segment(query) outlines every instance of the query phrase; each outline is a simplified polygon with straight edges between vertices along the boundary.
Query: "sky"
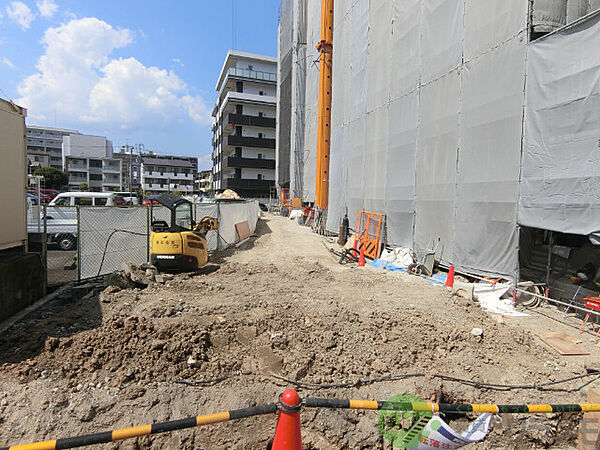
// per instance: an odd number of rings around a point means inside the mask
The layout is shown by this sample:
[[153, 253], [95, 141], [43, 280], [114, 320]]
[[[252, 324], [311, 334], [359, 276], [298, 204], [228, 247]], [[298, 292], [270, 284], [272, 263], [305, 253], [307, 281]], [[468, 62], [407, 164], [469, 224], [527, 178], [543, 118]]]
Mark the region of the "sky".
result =
[[47, 0], [0, 0], [0, 97], [10, 99], [28, 110], [27, 124], [73, 129], [85, 134], [102, 135], [113, 141], [115, 150], [126, 144], [143, 144], [145, 149], [160, 153], [199, 156], [201, 169], [210, 168], [212, 108], [216, 98], [215, 85], [228, 50], [233, 49], [276, 57], [279, 0]]

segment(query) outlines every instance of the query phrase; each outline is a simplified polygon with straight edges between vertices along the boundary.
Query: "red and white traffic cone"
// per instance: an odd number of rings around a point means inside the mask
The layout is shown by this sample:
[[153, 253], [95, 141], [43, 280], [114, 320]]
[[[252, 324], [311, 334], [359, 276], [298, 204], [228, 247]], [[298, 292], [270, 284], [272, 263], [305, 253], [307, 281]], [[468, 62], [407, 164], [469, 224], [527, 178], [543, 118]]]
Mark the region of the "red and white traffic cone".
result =
[[292, 389], [288, 389], [280, 396], [279, 403], [279, 414], [272, 446], [272, 450], [302, 450], [300, 418], [300, 399], [298, 393]]

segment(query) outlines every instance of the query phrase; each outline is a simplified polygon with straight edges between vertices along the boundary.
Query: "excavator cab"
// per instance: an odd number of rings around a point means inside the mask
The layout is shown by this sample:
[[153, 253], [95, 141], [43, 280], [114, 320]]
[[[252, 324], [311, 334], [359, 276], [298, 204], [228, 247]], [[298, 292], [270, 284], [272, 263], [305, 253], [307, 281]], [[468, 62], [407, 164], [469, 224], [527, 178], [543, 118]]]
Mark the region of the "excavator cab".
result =
[[161, 271], [187, 271], [196, 270], [204, 266], [208, 261], [206, 235], [208, 231], [218, 229], [219, 224], [217, 219], [210, 217], [205, 217], [198, 222], [194, 222], [193, 205], [190, 201], [178, 196], [163, 194], [152, 198], [159, 204], [168, 209], [169, 221], [165, 220], [166, 213], [160, 219], [161, 209], [155, 207], [154, 202], [151, 203], [152, 231], [150, 245], [150, 261]]

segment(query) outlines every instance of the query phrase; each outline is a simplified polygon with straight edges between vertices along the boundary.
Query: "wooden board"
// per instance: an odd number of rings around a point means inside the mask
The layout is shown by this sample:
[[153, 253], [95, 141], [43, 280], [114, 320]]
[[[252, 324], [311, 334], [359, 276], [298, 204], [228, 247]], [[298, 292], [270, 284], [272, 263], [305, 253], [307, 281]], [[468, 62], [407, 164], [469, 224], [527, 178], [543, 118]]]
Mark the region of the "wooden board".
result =
[[563, 332], [542, 332], [538, 334], [540, 337], [549, 338], [557, 337], [567, 341], [573, 344], [578, 344], [583, 342], [581, 339], [571, 336]]
[[[585, 412], [583, 418], [579, 431], [578, 442], [578, 449], [585, 450], [597, 450], [600, 446], [600, 413], [596, 412], [590, 412], [592, 413]], [[587, 403], [600, 403], [600, 394], [592, 389], [589, 389], [587, 399]]]
[[291, 203], [292, 208], [302, 208], [302, 198], [292, 198]]
[[590, 353], [581, 347], [577, 344], [572, 343], [569, 339], [566, 339], [561, 336], [555, 336], [549, 337], [543, 333], [537, 333], [538, 337], [545, 343], [562, 355], [567, 355], [571, 356], [578, 355], [589, 355]]
[[235, 224], [235, 226], [239, 239], [239, 241], [242, 241], [246, 239], [251, 236], [255, 236], [250, 230], [249, 226], [248, 221], [245, 221]]

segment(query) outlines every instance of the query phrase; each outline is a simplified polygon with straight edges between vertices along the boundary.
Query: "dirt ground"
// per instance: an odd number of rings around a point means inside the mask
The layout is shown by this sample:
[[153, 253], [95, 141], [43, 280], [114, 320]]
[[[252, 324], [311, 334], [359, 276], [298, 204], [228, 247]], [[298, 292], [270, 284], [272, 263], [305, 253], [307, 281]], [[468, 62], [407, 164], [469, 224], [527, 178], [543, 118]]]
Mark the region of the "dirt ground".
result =
[[[588, 387], [600, 387], [595, 378], [584, 378], [552, 386], [559, 391], [524, 389], [499, 390], [443, 379], [439, 376], [506, 385], [540, 384], [585, 374], [585, 365], [598, 360], [599, 350], [585, 334], [583, 346], [592, 353], [585, 357], [564, 357], [545, 346], [533, 333], [551, 330], [577, 335], [577, 330], [553, 320], [561, 316], [550, 308], [526, 318], [502, 318], [483, 312], [475, 302], [450, 295], [445, 287], [433, 286], [417, 277], [375, 269], [340, 266], [325, 246], [325, 239], [282, 217], [269, 215], [258, 223], [259, 237], [237, 250], [214, 256], [210, 265], [197, 275], [179, 275], [167, 283], [74, 299], [64, 297], [56, 299], [0, 335], [0, 445], [18, 444], [174, 419], [274, 402], [285, 388], [294, 386], [276, 376], [313, 384], [354, 382], [392, 375], [421, 374], [396, 381], [364, 382], [347, 388], [297, 388], [302, 396], [385, 400], [399, 393], [411, 393], [427, 400], [475, 403], [584, 403]], [[270, 415], [107, 444], [103, 448], [265, 449], [273, 433], [277, 417]], [[378, 432], [376, 411], [302, 410], [303, 443], [306, 449], [392, 448]], [[533, 416], [517, 415], [494, 425], [486, 441], [470, 448], [575, 448], [580, 414], [546, 414]], [[449, 422], [459, 430], [467, 421], [448, 417]], [[483, 328], [483, 336], [471, 334], [472, 328]]]

